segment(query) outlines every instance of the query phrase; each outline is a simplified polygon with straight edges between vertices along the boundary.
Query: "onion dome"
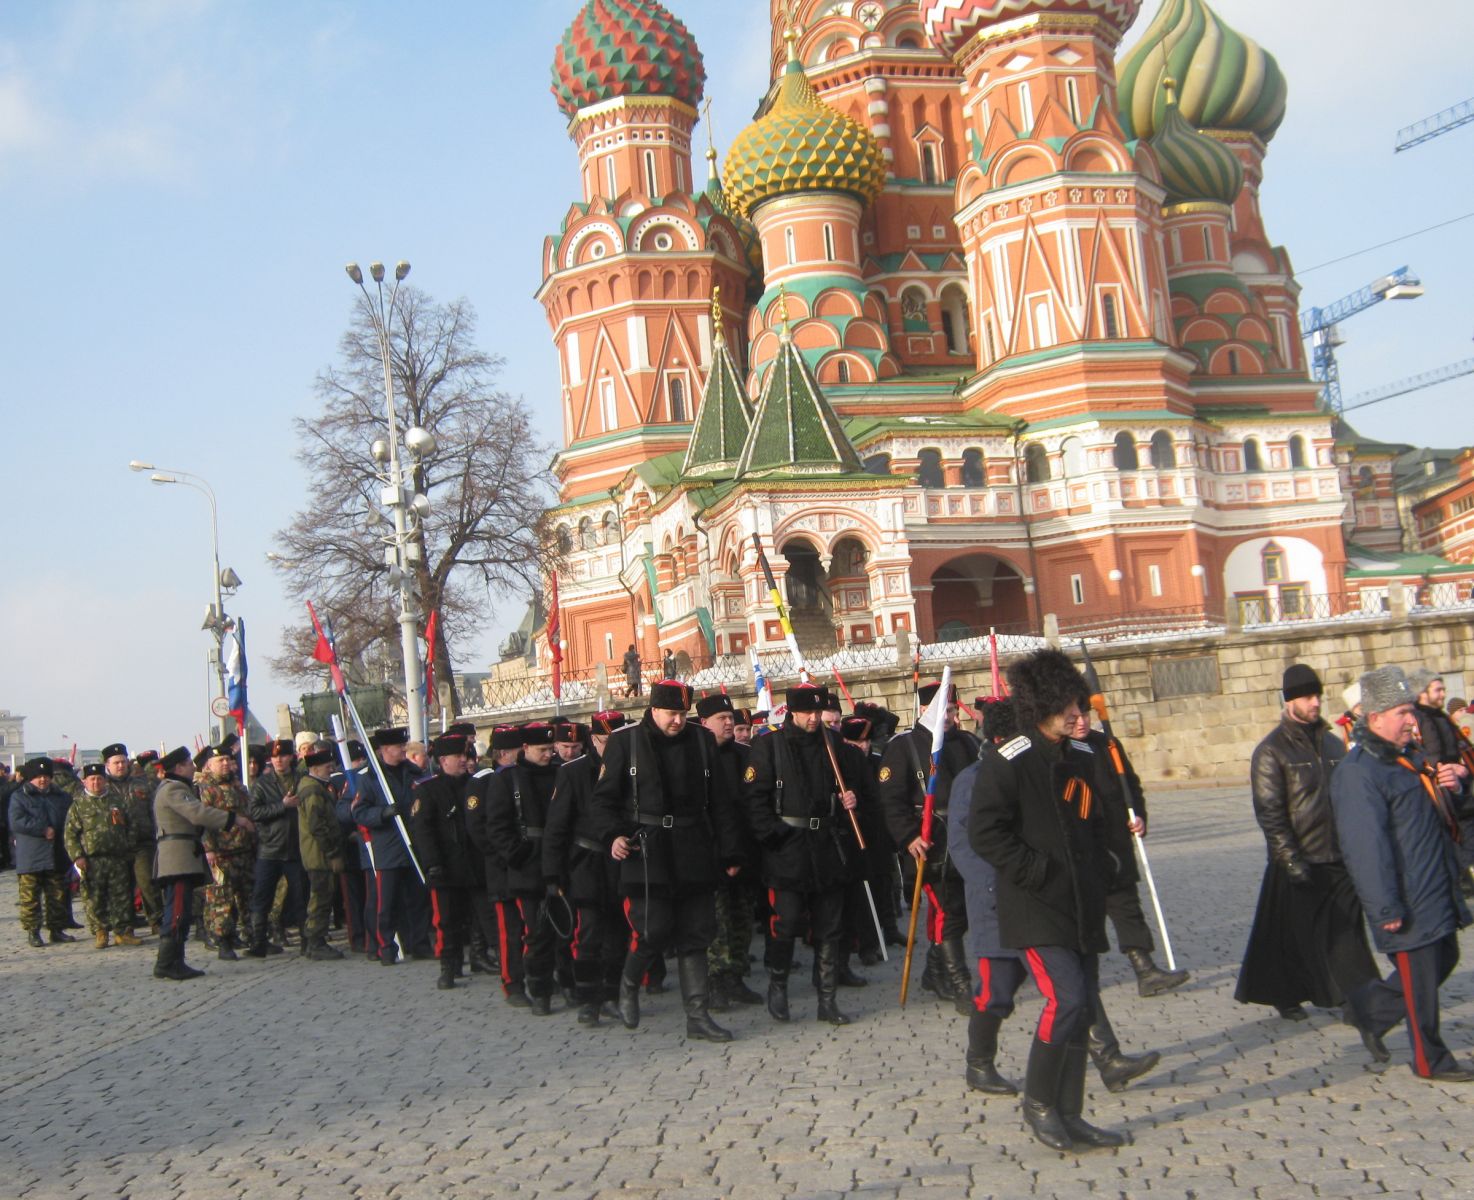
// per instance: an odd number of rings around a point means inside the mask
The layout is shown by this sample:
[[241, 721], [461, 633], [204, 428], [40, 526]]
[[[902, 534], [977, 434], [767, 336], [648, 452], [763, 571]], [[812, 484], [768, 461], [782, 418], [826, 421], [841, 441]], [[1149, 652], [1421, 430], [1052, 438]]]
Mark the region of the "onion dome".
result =
[[553, 65], [553, 93], [561, 110], [571, 118], [582, 108], [624, 96], [661, 96], [675, 99], [699, 109], [706, 77], [703, 59], [695, 40], [685, 25], [656, 0], [590, 0], [572, 22], [556, 50]]
[[1288, 84], [1276, 60], [1259, 46], [1227, 26], [1204, 0], [1166, 0], [1136, 46], [1118, 65], [1120, 115], [1127, 138], [1151, 138], [1158, 132], [1167, 110], [1162, 82], [1170, 77], [1181, 82], [1177, 101], [1182, 117], [1196, 128], [1253, 134], [1268, 143], [1285, 118]]
[[1158, 156], [1168, 206], [1199, 201], [1211, 201], [1231, 206], [1243, 185], [1244, 170], [1236, 155], [1219, 141], [1200, 132], [1187, 122], [1180, 113], [1174, 93], [1174, 80], [1164, 80], [1165, 111], [1157, 133], [1150, 143]]
[[760, 279], [763, 274], [763, 261], [760, 235], [754, 224], [735, 210], [723, 186], [716, 164], [717, 155], [714, 148], [709, 148], [706, 155], [708, 163], [708, 182], [704, 193], [715, 208], [731, 221], [739, 233], [744, 254], [751, 269]]
[[738, 214], [748, 217], [756, 206], [773, 197], [804, 191], [842, 191], [869, 203], [881, 193], [887, 173], [881, 149], [867, 129], [822, 101], [815, 93], [794, 50], [794, 40], [789, 36], [789, 59], [770, 109], [741, 132], [729, 147], [725, 167], [725, 193]]
[[928, 34], [933, 44], [949, 57], [953, 57], [981, 30], [990, 25], [1037, 13], [1048, 12], [1071, 14], [1090, 13], [1103, 17], [1122, 35], [1129, 28], [1139, 12], [1141, 0], [921, 0], [921, 14]]

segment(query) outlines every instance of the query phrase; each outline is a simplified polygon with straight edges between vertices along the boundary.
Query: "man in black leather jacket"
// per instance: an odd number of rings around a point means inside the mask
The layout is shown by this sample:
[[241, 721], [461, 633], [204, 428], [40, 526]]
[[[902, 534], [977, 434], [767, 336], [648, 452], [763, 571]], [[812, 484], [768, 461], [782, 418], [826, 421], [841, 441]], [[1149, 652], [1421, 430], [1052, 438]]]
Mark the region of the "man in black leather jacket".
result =
[[1379, 975], [1366, 941], [1360, 904], [1340, 855], [1330, 797], [1331, 775], [1346, 753], [1342, 739], [1320, 718], [1322, 683], [1311, 667], [1294, 663], [1283, 674], [1282, 689], [1285, 705], [1280, 724], [1257, 745], [1251, 760], [1251, 784], [1255, 816], [1266, 838], [1268, 858], [1257, 909], [1236, 990], [1238, 1002], [1273, 1005], [1284, 1019], [1305, 1020], [1304, 1001], [1323, 1007], [1342, 1005], [1350, 991]]

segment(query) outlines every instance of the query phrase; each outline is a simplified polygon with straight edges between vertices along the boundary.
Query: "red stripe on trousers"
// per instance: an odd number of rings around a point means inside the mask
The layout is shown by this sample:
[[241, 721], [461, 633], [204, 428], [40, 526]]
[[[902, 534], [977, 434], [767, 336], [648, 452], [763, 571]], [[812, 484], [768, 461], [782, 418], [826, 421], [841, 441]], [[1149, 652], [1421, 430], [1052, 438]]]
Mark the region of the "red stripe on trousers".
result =
[[768, 893], [768, 900], [770, 908], [769, 933], [774, 939], [778, 939], [778, 915], [776, 905], [776, 889], [769, 888]]
[[631, 898], [626, 897], [622, 906], [625, 917], [631, 931], [631, 935], [628, 949], [630, 953], [637, 952], [639, 945], [639, 935], [631, 917]]
[[521, 919], [523, 932], [522, 937], [522, 954], [525, 959], [530, 954], [530, 939], [532, 930], [524, 908], [522, 898], [517, 898], [516, 903], [518, 914]]
[[379, 872], [374, 872], [375, 891], [376, 895], [375, 936], [380, 952], [385, 948], [385, 941], [382, 933], [383, 919], [383, 902], [381, 876]]
[[505, 901], [497, 901], [495, 905], [498, 925], [500, 974], [505, 990], [510, 990], [512, 979], [509, 973], [508, 956], [508, 946], [509, 940], [506, 922]]
[[1027, 962], [1038, 986], [1046, 1001], [1037, 1029], [1040, 1040], [1046, 1043], [1052, 1043], [1052, 1037], [1058, 1004], [1054, 982], [1050, 977], [1042, 958], [1034, 948], [1028, 948], [1025, 952]]
[[183, 919], [186, 888], [177, 884], [174, 889], [175, 893], [172, 929], [173, 935], [176, 940], [181, 939], [180, 927]]
[[581, 917], [581, 909], [575, 909], [575, 924], [570, 943], [570, 957], [576, 962], [580, 956], [580, 940], [582, 928]]
[[1412, 983], [1409, 956], [1407, 952], [1399, 952], [1395, 955], [1407, 1014], [1408, 1026], [1412, 1036], [1415, 1056], [1415, 1070], [1419, 1076], [1426, 1077], [1431, 1074], [1421, 1030], [1417, 1018]]
[[981, 1012], [985, 1010], [990, 1000], [991, 988], [991, 964], [990, 959], [983, 957], [978, 960], [978, 971], [981, 983], [981, 990], [974, 1000], [974, 1004], [977, 1011]]
[[941, 943], [945, 917], [945, 911], [939, 901], [933, 887], [929, 885], [924, 885], [923, 890], [928, 902], [927, 924], [926, 925], [928, 940], [933, 943]]
[[438, 893], [438, 889], [431, 888], [430, 893], [432, 912], [432, 921], [436, 930], [435, 953], [438, 958], [443, 951], [445, 942]]

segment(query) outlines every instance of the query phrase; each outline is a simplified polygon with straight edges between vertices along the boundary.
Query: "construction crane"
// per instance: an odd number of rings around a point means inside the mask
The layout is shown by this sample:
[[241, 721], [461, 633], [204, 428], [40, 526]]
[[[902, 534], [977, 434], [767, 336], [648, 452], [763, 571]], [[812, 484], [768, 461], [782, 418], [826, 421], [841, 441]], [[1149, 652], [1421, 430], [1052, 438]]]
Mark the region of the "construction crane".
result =
[[1363, 288], [1325, 307], [1310, 308], [1300, 314], [1301, 336], [1312, 339], [1312, 377], [1323, 384], [1322, 398], [1327, 410], [1341, 412], [1342, 398], [1338, 367], [1335, 355], [1336, 348], [1345, 343], [1337, 328], [1340, 322], [1386, 300], [1416, 299], [1425, 293], [1420, 279], [1403, 266], [1389, 274], [1378, 278]]
[[1458, 377], [1474, 375], [1474, 359], [1468, 359], [1447, 366], [1415, 375], [1356, 395], [1341, 409], [1343, 413], [1381, 402], [1388, 399], [1434, 386]]
[[1407, 150], [1471, 122], [1474, 122], [1474, 97], [1398, 131], [1395, 152]]

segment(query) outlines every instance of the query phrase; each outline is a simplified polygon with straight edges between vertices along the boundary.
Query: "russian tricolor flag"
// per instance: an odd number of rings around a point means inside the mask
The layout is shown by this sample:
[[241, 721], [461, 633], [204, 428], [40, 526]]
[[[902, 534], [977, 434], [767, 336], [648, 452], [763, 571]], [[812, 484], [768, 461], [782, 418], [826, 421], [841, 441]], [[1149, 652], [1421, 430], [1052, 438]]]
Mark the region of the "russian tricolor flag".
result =
[[237, 722], [237, 732], [245, 736], [248, 709], [247, 692], [247, 677], [248, 671], [245, 640], [246, 634], [243, 618], [236, 618], [234, 629], [227, 636], [224, 661], [226, 676], [227, 695], [231, 714]]

